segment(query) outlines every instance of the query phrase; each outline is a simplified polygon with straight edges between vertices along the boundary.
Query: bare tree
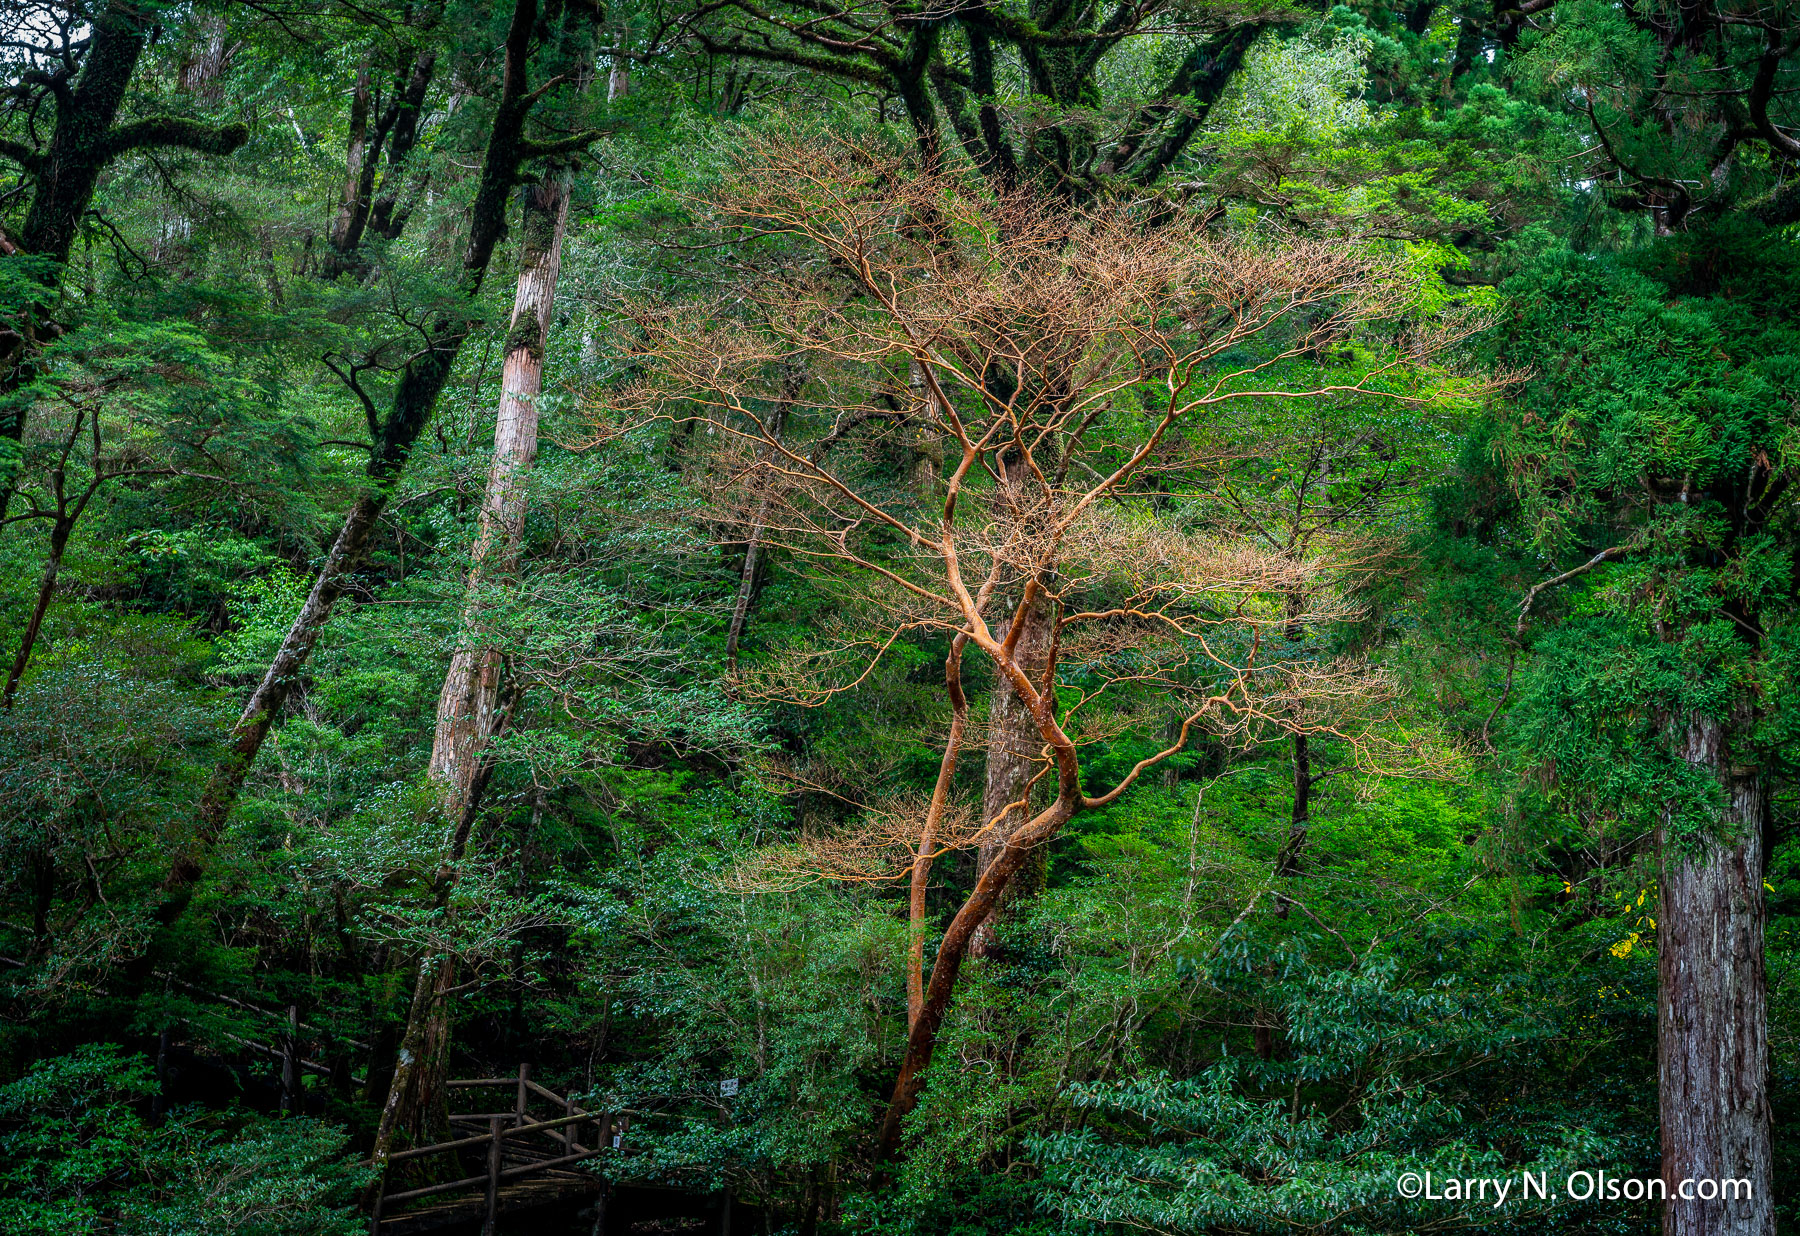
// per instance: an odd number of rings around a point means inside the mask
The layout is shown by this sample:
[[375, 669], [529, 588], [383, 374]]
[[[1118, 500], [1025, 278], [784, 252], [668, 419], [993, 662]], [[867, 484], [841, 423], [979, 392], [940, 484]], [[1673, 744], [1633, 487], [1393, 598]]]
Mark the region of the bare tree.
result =
[[[730, 302], [637, 312], [649, 374], [620, 401], [625, 410], [707, 422], [723, 446], [711, 472], [718, 501], [742, 526], [752, 521], [817, 577], [841, 579], [868, 622], [827, 646], [781, 660], [759, 688], [813, 701], [853, 688], [907, 632], [941, 632], [952, 644], [945, 671], [954, 720], [912, 858], [914, 937], [910, 1037], [880, 1138], [884, 1153], [896, 1148], [971, 944], [1022, 869], [1075, 815], [1114, 803], [1145, 770], [1183, 749], [1197, 726], [1230, 736], [1272, 726], [1329, 732], [1372, 760], [1380, 740], [1366, 705], [1383, 691], [1380, 676], [1361, 663], [1299, 663], [1282, 656], [1273, 635], [1291, 624], [1334, 620], [1345, 612], [1330, 587], [1298, 579], [1306, 564], [1158, 519], [1130, 488], [1152, 474], [1202, 476], [1219, 458], [1213, 425], [1239, 402], [1421, 390], [1441, 342], [1404, 326], [1406, 292], [1372, 257], [1339, 242], [1217, 238], [1178, 220], [1151, 227], [1124, 205], [1075, 210], [1022, 190], [999, 194], [944, 170], [919, 173], [882, 149], [744, 134], [714, 210], [722, 227], [780, 240], [775, 255]], [[945, 929], [928, 981], [920, 974], [924, 876], [951, 817], [950, 783], [967, 728], [961, 657], [972, 644], [1035, 730], [1008, 801], [984, 804], [978, 825], [963, 836], [987, 850], [975, 886]], [[800, 426], [820, 441], [849, 433], [933, 438], [945, 460], [928, 509], [860, 464], [868, 451], [811, 449]], [[1083, 785], [1083, 745], [1170, 711], [1179, 717], [1172, 742], [1092, 794]], [[810, 376], [775, 432], [770, 373], [799, 361]], [[1386, 359], [1346, 370], [1318, 360], [1351, 336]], [[1281, 601], [1297, 594], [1310, 600], [1297, 614]]]

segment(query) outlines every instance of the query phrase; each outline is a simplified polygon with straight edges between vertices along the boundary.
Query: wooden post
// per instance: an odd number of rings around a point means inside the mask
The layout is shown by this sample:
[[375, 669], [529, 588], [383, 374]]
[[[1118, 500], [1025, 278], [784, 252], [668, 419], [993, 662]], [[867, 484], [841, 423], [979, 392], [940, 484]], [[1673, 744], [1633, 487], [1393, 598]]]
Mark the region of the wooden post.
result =
[[382, 1211], [385, 1188], [385, 1171], [375, 1185], [373, 1202], [371, 1214], [370, 1236], [379, 1236], [382, 1219]]
[[515, 1127], [521, 1126], [526, 1123], [526, 1111], [528, 1099], [527, 1083], [529, 1078], [530, 1067], [529, 1063], [521, 1062], [519, 1066], [515, 1107], [515, 1114], [514, 1123]]
[[165, 1024], [159, 1032], [158, 1045], [154, 1074], [157, 1085], [156, 1091], [152, 1099], [152, 1122], [160, 1125], [167, 1106], [167, 1057], [169, 1045], [169, 1029]]
[[732, 1194], [730, 1189], [727, 1185], [721, 1190], [718, 1232], [717, 1236], [731, 1236], [731, 1226]]
[[608, 1209], [607, 1204], [611, 1185], [603, 1181], [599, 1195], [595, 1204], [595, 1217], [590, 1236], [608, 1236]]
[[299, 1098], [298, 1040], [299, 1034], [297, 1006], [290, 1005], [287, 1010], [287, 1026], [282, 1043], [281, 1088], [280, 1109], [283, 1115], [295, 1114]]
[[495, 1236], [496, 1229], [499, 1179], [502, 1160], [502, 1141], [505, 1127], [503, 1116], [490, 1116], [490, 1138], [487, 1170], [485, 1217], [481, 1236]]
[[[573, 1153], [573, 1148], [576, 1143], [576, 1131], [578, 1126], [573, 1124], [564, 1126], [561, 1132], [561, 1139], [564, 1145], [564, 1154]], [[575, 1104], [566, 1093], [562, 1099], [563, 1113], [565, 1117], [574, 1115]]]

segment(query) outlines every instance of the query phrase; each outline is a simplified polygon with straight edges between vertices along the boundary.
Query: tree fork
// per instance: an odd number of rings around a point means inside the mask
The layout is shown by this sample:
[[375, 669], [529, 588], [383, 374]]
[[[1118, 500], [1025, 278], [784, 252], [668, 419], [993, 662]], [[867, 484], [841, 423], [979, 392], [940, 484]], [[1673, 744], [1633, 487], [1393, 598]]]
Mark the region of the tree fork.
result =
[[914, 1109], [959, 975], [976, 931], [996, 907], [1014, 875], [1030, 860], [1038, 846], [1073, 815], [1073, 805], [1060, 800], [1038, 816], [1025, 831], [1031, 838], [1023, 844], [1010, 841], [984, 870], [974, 889], [944, 933], [920, 1009], [910, 1029], [901, 1068], [878, 1137], [877, 1158], [891, 1158], [899, 1147], [902, 1120]]
[[[1005, 850], [1013, 833], [1026, 823], [1015, 816], [1029, 817], [1029, 807], [1018, 805], [1029, 796], [1035, 765], [1044, 743], [1029, 701], [1022, 698], [1006, 675], [999, 676], [990, 698], [989, 727], [982, 819], [993, 831], [983, 839], [977, 854], [977, 874], [986, 870]], [[1045, 681], [1055, 632], [1056, 610], [1053, 598], [1041, 585], [1032, 585], [1022, 605], [1013, 656], [1033, 684]], [[995, 930], [1004, 907], [999, 900], [978, 926], [970, 947], [975, 956], [988, 957], [996, 952]], [[1021, 890], [1015, 886], [1010, 896], [1018, 896]]]

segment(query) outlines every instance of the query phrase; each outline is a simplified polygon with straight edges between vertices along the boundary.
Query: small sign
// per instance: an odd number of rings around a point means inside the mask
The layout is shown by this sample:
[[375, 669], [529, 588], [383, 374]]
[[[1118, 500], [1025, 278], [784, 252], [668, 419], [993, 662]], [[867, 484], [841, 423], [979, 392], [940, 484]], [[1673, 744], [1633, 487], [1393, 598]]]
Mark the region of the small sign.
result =
[[622, 1138], [620, 1134], [615, 1133], [612, 1138], [612, 1147], [616, 1149], [621, 1147]]
[[736, 1097], [739, 1091], [740, 1078], [733, 1077], [724, 1079], [719, 1083], [719, 1090], [721, 1097], [728, 1098]]

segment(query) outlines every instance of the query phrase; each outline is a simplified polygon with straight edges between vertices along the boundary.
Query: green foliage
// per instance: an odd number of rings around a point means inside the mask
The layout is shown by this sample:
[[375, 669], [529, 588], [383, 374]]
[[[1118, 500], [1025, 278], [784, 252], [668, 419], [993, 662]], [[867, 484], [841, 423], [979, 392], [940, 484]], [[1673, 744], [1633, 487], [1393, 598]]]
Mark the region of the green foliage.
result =
[[[807, 6], [540, 5], [535, 73], [560, 23], [599, 18], [598, 55], [545, 96], [539, 137], [599, 125], [607, 137], [577, 158], [518, 559], [468, 588], [507, 341], [516, 226], [474, 303], [454, 291], [470, 191], [493, 111], [507, 4], [234, 5], [205, 1], [155, 10], [120, 116], [249, 126], [234, 154], [134, 147], [107, 166], [63, 263], [17, 249], [34, 196], [25, 162], [54, 124], [60, 59], [13, 47], [0, 132], [0, 407], [0, 474], [0, 668], [38, 599], [53, 527], [74, 512], [40, 636], [0, 737], [0, 1230], [24, 1233], [348, 1235], [417, 963], [455, 957], [448, 1072], [489, 1077], [531, 1059], [540, 1082], [631, 1117], [626, 1153], [589, 1164], [614, 1183], [735, 1191], [773, 1231], [821, 1236], [1045, 1236], [1058, 1232], [1654, 1232], [1646, 1210], [1400, 1200], [1395, 1177], [1656, 1170], [1657, 846], [1715, 843], [1721, 779], [1683, 755], [1684, 719], [1725, 723], [1731, 760], [1770, 784], [1767, 956], [1777, 1190], [1790, 1228], [1800, 1172], [1800, 607], [1796, 601], [1800, 290], [1793, 165], [1750, 115], [1757, 67], [1793, 77], [1792, 15], [1563, 0], [1554, 4], [1150, 5], [1139, 29], [1101, 32], [1111, 10], [1022, 2], [865, 25]], [[1274, 874], [1296, 816], [1291, 717], [1199, 739], [1046, 846], [1041, 879], [1004, 909], [993, 954], [966, 964], [896, 1162], [872, 1154], [906, 1039], [906, 881], [757, 880], [772, 857], [930, 792], [947, 723], [943, 634], [906, 630], [856, 688], [804, 708], [772, 698], [797, 653], [869, 624], [870, 600], [772, 542], [747, 582], [741, 517], [718, 499], [739, 464], [692, 424], [621, 423], [643, 369], [642, 305], [746, 290], [715, 322], [762, 307], [744, 271], [805, 283], [828, 275], [784, 236], [728, 244], [693, 231], [747, 133], [835, 134], [909, 158], [924, 137], [981, 200], [1023, 184], [1093, 207], [1117, 193], [1152, 227], [1178, 212], [1273, 247], [1300, 233], [1378, 252], [1407, 301], [1394, 320], [1304, 355], [1257, 353], [1256, 384], [1370, 381], [1387, 396], [1254, 401], [1166, 449], [1199, 454], [1113, 504], [1120, 525], [1289, 555], [1338, 607], [1316, 630], [1204, 631], [1227, 659], [1260, 638], [1296, 672], [1352, 663], [1380, 674], [1384, 763], [1321, 718], [1299, 874]], [[161, 925], [169, 857], [193, 844], [202, 795], [231, 723], [288, 632], [367, 465], [371, 417], [443, 312], [469, 313], [473, 332], [178, 921]], [[443, 793], [426, 775], [449, 655], [477, 643], [502, 650], [509, 714], [454, 889], [442, 894]], [[880, 502], [929, 512], [945, 466], [897, 403], [864, 426], [798, 410]], [[1141, 681], [1086, 705], [1080, 738], [1091, 791], [1169, 742], [1167, 694]], [[1375, 373], [1423, 321], [1491, 322], [1454, 363], [1502, 379], [1470, 407], [1459, 375]], [[366, 232], [352, 269], [325, 278], [358, 131], [398, 227]], [[970, 812], [982, 800], [992, 675], [970, 655], [971, 736], [949, 794]], [[293, 1003], [307, 1027], [303, 1116], [275, 1117], [269, 1057]], [[925, 898], [925, 965], [976, 878], [970, 852], [939, 855]], [[435, 58], [414, 151], [391, 169], [393, 91], [426, 52]], [[1067, 705], [1143, 650], [1066, 649]], [[1114, 465], [1142, 431], [1134, 405], [1095, 426]], [[1762, 103], [1777, 133], [1800, 132], [1796, 96], [1779, 84]], [[1094, 598], [1124, 596], [1136, 561], [1093, 565]], [[904, 570], [914, 546], [867, 535], [875, 560]], [[742, 587], [747, 619], [734, 664], [725, 643]], [[142, 1054], [161, 1037], [177, 1066], [158, 1075]], [[981, 162], [992, 131], [1017, 172]]]
[[[1529, 355], [1536, 368], [1493, 448], [1516, 479], [1523, 522], [1550, 561], [1611, 549], [1619, 561], [1574, 594], [1570, 619], [1540, 643], [1524, 683], [1514, 741], [1591, 810], [1619, 813], [1640, 827], [1665, 814], [1677, 834], [1692, 834], [1714, 816], [1720, 788], [1710, 774], [1683, 761], [1670, 718], [1733, 718], [1787, 670], [1760, 638], [1762, 630], [1785, 631], [1796, 617], [1792, 586], [1792, 507], [1773, 497], [1792, 475], [1791, 439], [1800, 337], [1789, 314], [1799, 266], [1788, 244], [1751, 227], [1672, 242], [1634, 266], [1562, 252], [1550, 254], [1505, 285], [1513, 306], [1502, 357], [1516, 364]], [[1668, 272], [1676, 286], [1655, 280], [1647, 271]]]
[[272, 1121], [179, 1111], [157, 1124], [144, 1120], [140, 1108], [157, 1087], [149, 1063], [98, 1043], [44, 1063], [0, 1089], [1, 1224], [19, 1235], [114, 1232], [127, 1236], [176, 1231], [220, 1230], [252, 1236], [350, 1236], [364, 1225], [348, 1204], [364, 1173], [344, 1162], [341, 1131], [306, 1119]]

